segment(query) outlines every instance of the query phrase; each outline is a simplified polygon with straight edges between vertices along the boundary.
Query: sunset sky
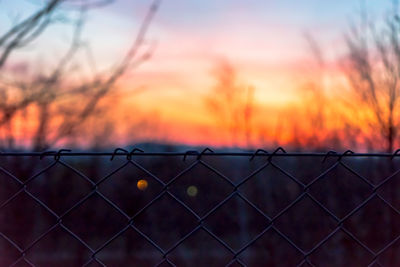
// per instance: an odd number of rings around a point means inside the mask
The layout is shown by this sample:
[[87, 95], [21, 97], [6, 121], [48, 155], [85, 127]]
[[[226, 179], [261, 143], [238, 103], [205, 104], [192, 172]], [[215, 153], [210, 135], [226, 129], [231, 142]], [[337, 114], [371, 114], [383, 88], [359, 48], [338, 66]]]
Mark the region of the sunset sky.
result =
[[[255, 90], [255, 103], [259, 109], [268, 114], [263, 120], [266, 124], [262, 127], [274, 129], [276, 122], [291, 105], [302, 105], [299, 88], [313, 72], [316, 66], [305, 37], [306, 33], [313, 36], [323, 50], [326, 63], [326, 71], [336, 77], [341, 77], [336, 63], [345, 52], [344, 35], [348, 31], [349, 23], [357, 19], [362, 1], [352, 0], [303, 0], [299, 1], [287, 0], [218, 0], [208, 1], [164, 0], [153, 22], [147, 37], [149, 45], [155, 45], [154, 54], [150, 60], [123, 78], [119, 84], [122, 89], [119, 93], [123, 96], [113, 114], [128, 121], [135, 121], [141, 116], [150, 122], [155, 121], [158, 126], [145, 131], [148, 139], [194, 144], [230, 145], [230, 141], [220, 132], [215, 118], [205, 104], [205, 97], [209, 96], [213, 87], [216, 83], [215, 70], [220, 62], [230, 62], [235, 69], [241, 83], [254, 86]], [[115, 4], [90, 12], [84, 33], [85, 39], [90, 43], [98, 70], [105, 70], [124, 54], [133, 39], [150, 1], [138, 1], [118, 0]], [[48, 30], [48, 34], [13, 58], [13, 63], [25, 60], [28, 54], [32, 60], [40, 58], [42, 54], [58, 56], [71, 32], [55, 27]], [[4, 32], [12, 21], [29, 13], [36, 9], [41, 1], [10, 1], [0, 0], [0, 32]], [[389, 1], [365, 0], [368, 11], [373, 16], [379, 17], [391, 7]], [[118, 129], [119, 134], [126, 137], [131, 125]], [[44, 64], [51, 64], [52, 57], [47, 57]], [[328, 78], [328, 82], [337, 78]]]

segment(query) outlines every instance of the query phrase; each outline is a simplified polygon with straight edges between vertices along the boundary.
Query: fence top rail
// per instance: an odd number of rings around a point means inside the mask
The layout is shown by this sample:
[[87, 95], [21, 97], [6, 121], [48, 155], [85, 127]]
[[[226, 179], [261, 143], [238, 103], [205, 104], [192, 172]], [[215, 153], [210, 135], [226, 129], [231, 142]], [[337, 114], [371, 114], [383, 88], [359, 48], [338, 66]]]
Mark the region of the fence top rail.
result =
[[394, 158], [400, 157], [400, 150], [393, 153], [376, 152], [368, 153], [358, 153], [354, 152], [348, 153], [349, 151], [342, 153], [338, 153], [330, 151], [328, 152], [282, 152], [276, 153], [276, 151], [270, 153], [266, 151], [262, 153], [247, 151], [220, 151], [214, 152], [210, 151], [204, 152], [200, 152], [192, 150], [181, 152], [140, 152], [130, 152], [94, 151], [69, 151], [58, 151], [32, 152], [19, 151], [15, 152], [0, 151], [0, 157], [16, 156], [49, 157], [58, 156], [56, 157], [85, 156], [95, 156], [124, 157], [128, 156], [132, 157], [153, 156], [183, 156], [181, 157], [217, 156], [250, 157], [250, 158], [259, 157], [331, 157], [335, 158], [350, 157], [383, 157]]

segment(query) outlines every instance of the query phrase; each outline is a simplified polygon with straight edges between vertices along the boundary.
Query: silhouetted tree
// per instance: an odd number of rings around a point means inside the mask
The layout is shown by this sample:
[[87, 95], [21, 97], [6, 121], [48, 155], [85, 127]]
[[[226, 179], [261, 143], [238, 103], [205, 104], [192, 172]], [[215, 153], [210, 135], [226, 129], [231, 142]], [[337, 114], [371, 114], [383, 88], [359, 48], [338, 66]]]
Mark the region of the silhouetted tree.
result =
[[393, 0], [393, 8], [391, 13], [387, 15], [382, 26], [376, 21], [369, 21], [367, 14], [366, 9], [362, 7], [360, 24], [351, 26], [351, 32], [346, 37], [348, 53], [346, 73], [351, 87], [358, 98], [358, 102], [353, 102], [357, 109], [362, 110], [365, 114], [367, 122], [371, 127], [372, 131], [377, 133], [385, 142], [385, 149], [389, 152], [393, 151], [398, 135], [397, 127], [399, 126], [399, 107], [400, 85], [399, 81], [400, 75], [400, 22], [397, 10], [397, 3]]
[[[80, 71], [83, 67], [82, 58], [77, 54], [90, 50], [87, 41], [81, 36], [86, 21], [87, 13], [93, 9], [110, 4], [115, 1], [69, 1], [53, 0], [47, 2], [35, 13], [13, 26], [0, 36], [0, 69], [2, 70], [0, 88], [0, 128], [3, 132], [4, 136], [1, 146], [10, 149], [15, 148], [16, 125], [28, 124], [23, 132], [25, 143], [29, 139], [29, 145], [36, 150], [42, 150], [55, 145], [62, 141], [78, 138], [78, 134], [88, 120], [94, 116], [101, 118], [99, 113], [104, 112], [101, 108], [105, 98], [116, 89], [116, 83], [124, 74], [148, 60], [154, 47], [145, 44], [146, 34], [160, 3], [160, 0], [154, 0], [151, 4], [149, 9], [130, 48], [120, 60], [109, 70], [101, 72], [92, 67], [92, 74], [83, 79]], [[75, 16], [70, 15], [65, 19], [71, 22], [73, 34], [67, 49], [54, 66], [49, 69], [40, 67], [34, 74], [24, 73], [19, 77], [12, 70], [8, 72], [6, 64], [14, 52], [39, 38], [44, 31], [57, 21], [57, 16], [63, 13], [64, 5], [74, 12]], [[97, 131], [104, 127], [97, 127]], [[28, 62], [22, 62], [28, 66]]]
[[254, 87], [252, 86], [240, 83], [234, 68], [230, 63], [224, 61], [219, 63], [215, 76], [217, 81], [211, 92], [206, 98], [206, 103], [209, 109], [215, 117], [223, 129], [227, 129], [232, 139], [232, 144], [237, 144], [240, 139], [245, 140], [247, 146], [251, 146], [252, 142], [252, 126], [253, 114], [255, 106], [254, 101]]

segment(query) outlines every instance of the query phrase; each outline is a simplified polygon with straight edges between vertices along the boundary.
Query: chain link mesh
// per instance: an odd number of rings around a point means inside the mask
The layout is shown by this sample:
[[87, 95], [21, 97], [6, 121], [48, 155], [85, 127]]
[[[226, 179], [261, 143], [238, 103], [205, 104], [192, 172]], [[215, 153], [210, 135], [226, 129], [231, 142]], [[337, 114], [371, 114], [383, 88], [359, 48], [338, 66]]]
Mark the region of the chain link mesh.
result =
[[[86, 266], [108, 266], [117, 265], [110, 258], [120, 258], [118, 249], [111, 249], [107, 257], [101, 257], [102, 253], [117, 243], [134, 255], [142, 254], [150, 258], [157, 258], [157, 262], [151, 261], [135, 262], [136, 257], [130, 258], [132, 266], [180, 266], [186, 262], [176, 258], [176, 251], [182, 248], [181, 257], [189, 259], [197, 258], [193, 254], [200, 253], [203, 260], [211, 265], [240, 266], [256, 266], [262, 264], [263, 258], [272, 265], [283, 266], [340, 266], [347, 262], [368, 266], [394, 266], [400, 263], [396, 251], [400, 237], [399, 224], [400, 212], [396, 202], [400, 196], [391, 181], [395, 180], [400, 171], [395, 164], [396, 160], [383, 153], [385, 167], [372, 166], [370, 159], [376, 159], [382, 155], [343, 153], [304, 153], [292, 154], [277, 150], [270, 154], [263, 149], [253, 153], [214, 153], [210, 150], [199, 153], [194, 151], [173, 154], [163, 153], [147, 154], [135, 149], [130, 153], [124, 150], [112, 152], [112, 162], [101, 153], [91, 155], [92, 165], [86, 163], [85, 155], [63, 151], [38, 154], [13, 154], [6, 157], [7, 163], [0, 166], [2, 189], [0, 193], [0, 265], [19, 266], [44, 266], [50, 259], [51, 251], [61, 246], [69, 253], [58, 254], [52, 263], [61, 263], [64, 257], [76, 257], [72, 264]], [[16, 220], [17, 209], [24, 209], [29, 201], [37, 208], [18, 212], [32, 217]], [[30, 170], [29, 177], [19, 177], [18, 172], [27, 161], [35, 162], [24, 167]], [[34, 237], [28, 242], [21, 242], [18, 233], [23, 231]], [[139, 241], [131, 243], [125, 239], [119, 240], [129, 232]], [[96, 220], [96, 215], [106, 209], [111, 211], [100, 221]], [[48, 237], [60, 233], [64, 236], [61, 243]], [[378, 173], [379, 179], [365, 177], [362, 173]], [[70, 191], [82, 188], [75, 198], [70, 198]], [[171, 171], [177, 163], [183, 166], [178, 172]], [[131, 178], [118, 182], [112, 181], [131, 174]], [[239, 158], [244, 162], [241, 166], [229, 157]], [[190, 243], [191, 238], [199, 235], [203, 238]], [[96, 237], [101, 232], [108, 233], [105, 238]], [[52, 191], [50, 183], [62, 189]], [[346, 161], [350, 158], [358, 158], [351, 164]], [[108, 171], [103, 170], [106, 164], [112, 164]], [[309, 163], [302, 163], [300, 159], [306, 157]], [[212, 191], [203, 194], [202, 188]], [[134, 186], [137, 193], [129, 193]], [[107, 183], [111, 183], [108, 189], [103, 189]], [[124, 187], [129, 192], [123, 195]], [[171, 239], [172, 233], [179, 233]], [[382, 187], [390, 187], [382, 192]], [[163, 165], [157, 165], [163, 159]], [[242, 169], [247, 175], [242, 176]], [[45, 161], [48, 165], [42, 168]]]

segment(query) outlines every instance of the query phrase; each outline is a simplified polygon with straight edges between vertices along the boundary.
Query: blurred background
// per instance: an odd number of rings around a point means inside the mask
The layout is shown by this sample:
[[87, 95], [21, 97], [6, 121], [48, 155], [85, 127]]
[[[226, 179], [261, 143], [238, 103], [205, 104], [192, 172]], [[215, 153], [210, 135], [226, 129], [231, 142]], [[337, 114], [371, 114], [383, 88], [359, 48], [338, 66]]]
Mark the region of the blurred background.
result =
[[399, 41], [400, 26], [397, 1], [347, 1], [343, 0], [331, 1], [305, 0], [300, 2], [285, 1], [203, 1], [199, 2], [177, 1], [78, 0], [62, 1], [16, 0], [0, 2], [0, 145], [2, 149], [27, 149], [42, 150], [51, 147], [113, 147], [145, 142], [158, 143], [250, 148], [282, 145], [299, 150], [325, 150], [332, 147], [343, 147], [365, 151], [389, 151], [398, 146], [400, 54]]
[[[400, 21], [398, 1], [350, 0], [246, 0], [216, 0], [210, 1], [156, 0], [149, 1], [105, 0], [0, 0], [0, 151], [41, 151], [60, 148], [109, 151], [116, 147], [138, 147], [147, 152], [185, 151], [206, 146], [221, 151], [251, 150], [281, 146], [290, 151], [341, 151], [346, 150], [391, 152], [400, 146], [399, 124], [400, 120]], [[321, 154], [269, 158], [202, 155], [201, 160], [193, 152], [184, 161], [182, 156], [121, 155], [112, 160], [107, 156], [56, 156], [50, 153], [44, 158], [25, 155], [0, 157], [0, 266], [7, 266], [105, 266], [174, 266], [165, 259], [179, 266], [222, 266], [227, 264], [257, 266], [400, 266], [400, 226], [399, 162], [396, 157], [360, 156], [324, 158]]]

